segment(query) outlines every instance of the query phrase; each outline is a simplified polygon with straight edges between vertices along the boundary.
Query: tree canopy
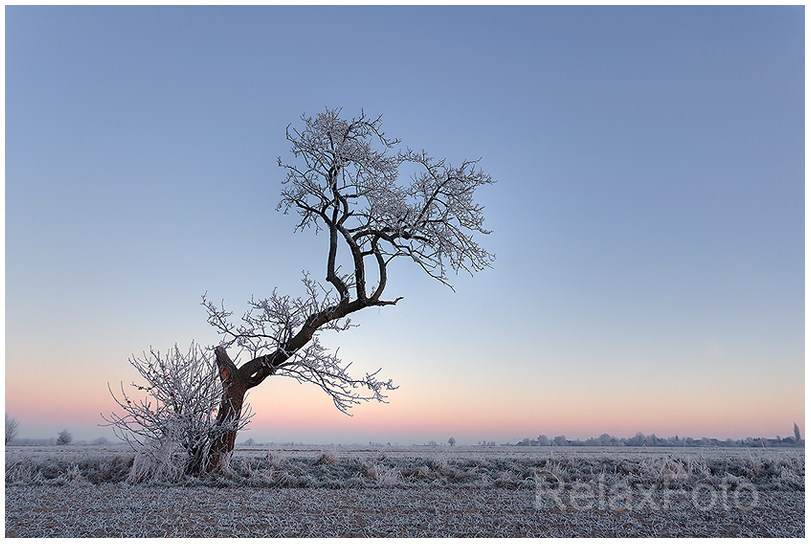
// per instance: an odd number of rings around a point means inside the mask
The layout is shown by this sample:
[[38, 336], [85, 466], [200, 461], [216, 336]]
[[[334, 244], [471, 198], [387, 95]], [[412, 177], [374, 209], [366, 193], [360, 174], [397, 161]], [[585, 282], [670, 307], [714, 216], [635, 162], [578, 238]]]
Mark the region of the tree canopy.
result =
[[[240, 372], [252, 388], [272, 374], [290, 376], [300, 381], [315, 383], [331, 396], [337, 408], [344, 412], [362, 400], [384, 400], [384, 391], [394, 389], [392, 382], [378, 380], [375, 372], [359, 379], [352, 378], [338, 358], [319, 344], [317, 330], [346, 330], [350, 325], [347, 315], [367, 307], [393, 305], [403, 297], [383, 298], [388, 284], [388, 265], [397, 257], [407, 257], [421, 267], [428, 275], [451, 287], [448, 270], [475, 272], [490, 266], [494, 258], [474, 240], [476, 233], [485, 234], [483, 208], [472, 199], [477, 188], [494, 182], [479, 168], [477, 160], [466, 160], [456, 167], [410, 148], [399, 149], [400, 140], [387, 137], [381, 128], [381, 117], [371, 118], [364, 113], [350, 120], [343, 120], [340, 109], [328, 109], [314, 117], [301, 116], [302, 128], [287, 126], [286, 135], [295, 161], [277, 160], [286, 172], [279, 209], [286, 213], [295, 212], [301, 217], [294, 230], [326, 231], [329, 237], [324, 285], [304, 274], [305, 297], [294, 298], [274, 291], [269, 298], [251, 300], [238, 325], [228, 320], [232, 314], [204, 299], [210, 322], [223, 336], [220, 355], [229, 372]], [[252, 358], [239, 369], [229, 367], [224, 350], [234, 345], [248, 351]], [[406, 163], [417, 166], [407, 185], [398, 179], [401, 166]], [[339, 253], [344, 252], [349, 265], [345, 273], [340, 265]], [[356, 392], [360, 385], [371, 391], [367, 396]]]

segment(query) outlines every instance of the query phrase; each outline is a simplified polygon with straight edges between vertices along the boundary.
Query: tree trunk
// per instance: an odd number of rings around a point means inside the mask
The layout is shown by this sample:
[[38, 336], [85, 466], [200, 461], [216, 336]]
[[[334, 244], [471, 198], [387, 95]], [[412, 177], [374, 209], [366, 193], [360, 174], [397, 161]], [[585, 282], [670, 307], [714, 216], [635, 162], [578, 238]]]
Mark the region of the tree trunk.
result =
[[227, 468], [234, 448], [237, 433], [236, 426], [241, 414], [245, 395], [249, 387], [248, 382], [238, 370], [222, 347], [218, 347], [215, 352], [223, 387], [223, 394], [216, 421], [215, 429], [219, 429], [213, 438], [207, 464], [206, 471], [221, 471]]

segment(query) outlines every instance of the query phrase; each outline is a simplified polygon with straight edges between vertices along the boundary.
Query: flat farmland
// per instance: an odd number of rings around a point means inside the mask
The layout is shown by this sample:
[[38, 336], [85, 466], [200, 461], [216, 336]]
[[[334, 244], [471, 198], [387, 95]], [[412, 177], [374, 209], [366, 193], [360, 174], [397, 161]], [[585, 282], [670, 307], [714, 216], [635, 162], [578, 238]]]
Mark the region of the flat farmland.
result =
[[127, 483], [133, 457], [129, 448], [116, 446], [6, 447], [5, 536], [10, 537], [340, 537], [510, 537], [743, 536], [804, 537], [804, 449], [790, 449], [517, 447], [390, 447], [352, 446], [238, 447], [229, 473], [169, 482]]

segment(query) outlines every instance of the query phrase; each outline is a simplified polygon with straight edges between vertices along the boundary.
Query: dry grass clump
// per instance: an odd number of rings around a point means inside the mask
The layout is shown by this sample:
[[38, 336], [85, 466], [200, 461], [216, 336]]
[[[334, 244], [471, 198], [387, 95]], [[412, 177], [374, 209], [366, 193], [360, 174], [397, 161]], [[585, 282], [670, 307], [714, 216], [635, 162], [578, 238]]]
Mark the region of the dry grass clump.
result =
[[333, 449], [322, 453], [317, 460], [317, 464], [336, 464], [338, 461], [338, 457], [337, 452]]
[[134, 456], [119, 455], [115, 456], [87, 455], [78, 459], [62, 459], [58, 457], [34, 458], [18, 454], [6, 456], [6, 485], [63, 485], [81, 481], [89, 484], [116, 483], [126, 480], [133, 467]]
[[383, 465], [374, 464], [368, 472], [369, 477], [375, 480], [378, 486], [392, 486], [398, 484], [403, 476], [397, 468], [390, 468]]

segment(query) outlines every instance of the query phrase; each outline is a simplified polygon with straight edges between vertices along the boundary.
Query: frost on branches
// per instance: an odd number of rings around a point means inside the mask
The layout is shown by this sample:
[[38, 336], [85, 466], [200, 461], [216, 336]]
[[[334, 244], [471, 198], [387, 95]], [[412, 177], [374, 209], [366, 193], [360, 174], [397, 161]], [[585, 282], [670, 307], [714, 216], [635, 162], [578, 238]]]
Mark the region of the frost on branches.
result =
[[[245, 352], [253, 359], [260, 358], [260, 354], [275, 351], [281, 346], [287, 346], [311, 316], [327, 311], [338, 303], [323, 286], [311, 280], [307, 273], [302, 280], [308, 296], [300, 298], [279, 295], [275, 289], [270, 298], [249, 301], [249, 310], [243, 315], [238, 326], [230, 322], [231, 313], [219, 308], [203, 296], [203, 303], [209, 314], [208, 322], [222, 334], [221, 348], [225, 349], [234, 346]], [[348, 371], [350, 364], [343, 364], [336, 353], [331, 353], [320, 343], [318, 334], [314, 333], [308, 344], [295, 351], [291, 352], [288, 359], [276, 366], [273, 375], [292, 377], [300, 383], [311, 383], [318, 386], [331, 397], [336, 407], [348, 416], [351, 407], [364, 401], [374, 400], [385, 402], [386, 395], [382, 392], [396, 389], [391, 380], [382, 381], [377, 379], [380, 369], [359, 379], [352, 378]], [[318, 330], [344, 331], [352, 326], [348, 318], [325, 322]]]
[[[294, 160], [278, 162], [286, 174], [278, 210], [299, 214], [296, 232], [310, 228], [327, 234], [326, 269], [323, 284], [303, 274], [304, 295], [296, 298], [273, 291], [270, 297], [250, 300], [248, 310], [235, 322], [232, 313], [202, 297], [209, 323], [222, 335], [220, 345], [214, 350], [217, 374], [209, 372], [198, 394], [205, 396], [209, 416], [217, 404], [214, 436], [205, 470], [222, 469], [235, 444], [245, 393], [272, 375], [289, 376], [301, 382], [316, 384], [331, 397], [336, 407], [345, 413], [354, 405], [371, 400], [385, 402], [386, 392], [396, 389], [391, 380], [378, 379], [379, 371], [353, 378], [347, 365], [320, 343], [318, 335], [323, 330], [343, 331], [351, 327], [349, 315], [364, 308], [396, 305], [401, 298], [383, 297], [388, 284], [388, 265], [397, 257], [406, 257], [421, 267], [428, 275], [451, 287], [448, 271], [473, 273], [488, 267], [495, 257], [479, 246], [473, 236], [485, 234], [483, 208], [474, 201], [475, 190], [494, 181], [478, 167], [478, 161], [464, 160], [458, 167], [400, 145], [400, 140], [388, 138], [381, 130], [381, 117], [371, 118], [363, 114], [351, 120], [341, 119], [341, 109], [328, 109], [315, 117], [301, 116], [302, 127], [287, 126], [286, 134]], [[234, 349], [250, 357], [239, 367], [227, 353]], [[408, 183], [400, 183], [398, 173], [405, 164], [412, 173]], [[218, 374], [222, 391], [218, 403], [214, 392]]]
[[[412, 149], [394, 152], [401, 140], [387, 138], [380, 129], [381, 117], [370, 119], [364, 115], [349, 122], [339, 119], [340, 110], [328, 110], [314, 118], [301, 117], [306, 127], [301, 131], [288, 127], [287, 136], [299, 165], [286, 164], [279, 157], [279, 165], [288, 172], [279, 209], [294, 210], [302, 217], [297, 229], [312, 226], [329, 231], [331, 244], [326, 278], [337, 290], [342, 301], [350, 299], [350, 290], [354, 289], [358, 300], [366, 300], [387, 304], [379, 299], [386, 284], [386, 265], [395, 257], [408, 256], [433, 277], [448, 285], [447, 268], [472, 272], [489, 266], [494, 258], [473, 240], [474, 233], [489, 234], [483, 227], [483, 207], [474, 203], [473, 194], [478, 187], [493, 183], [491, 177], [476, 168], [478, 161], [464, 161], [457, 168]], [[335, 254], [340, 238], [353, 258], [354, 272], [343, 278], [336, 275]], [[380, 276], [376, 290], [367, 291], [365, 272], [367, 257]], [[417, 169], [408, 186], [397, 184], [398, 170], [405, 163], [409, 163]]]
[[215, 416], [223, 389], [217, 374], [217, 367], [210, 352], [193, 343], [185, 355], [175, 346], [164, 355], [152, 349], [141, 358], [131, 357], [130, 362], [144, 380], [142, 384], [131, 383], [136, 393], [129, 396], [121, 384], [121, 398], [109, 390], [122, 412], [103, 417], [119, 439], [124, 440], [136, 450], [137, 456], [130, 478], [131, 483], [147, 479], [174, 481], [186, 474], [199, 473], [206, 466], [213, 440], [223, 432], [245, 428], [251, 417], [247, 406], [239, 418], [222, 426], [217, 424]]

